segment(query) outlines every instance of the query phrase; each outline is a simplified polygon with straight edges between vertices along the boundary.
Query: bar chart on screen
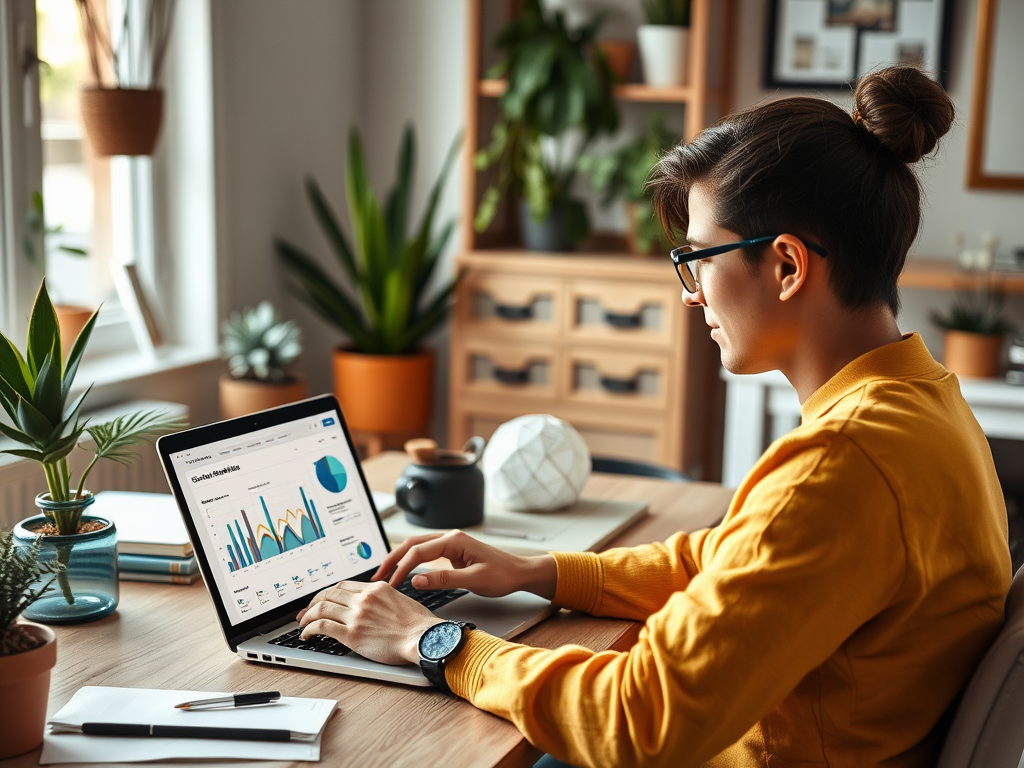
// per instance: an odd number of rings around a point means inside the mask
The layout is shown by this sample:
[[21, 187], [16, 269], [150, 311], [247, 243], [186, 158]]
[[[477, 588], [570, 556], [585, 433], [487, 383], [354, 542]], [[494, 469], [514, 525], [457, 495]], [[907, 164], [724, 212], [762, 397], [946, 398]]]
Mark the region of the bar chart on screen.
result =
[[227, 541], [225, 561], [231, 573], [308, 545], [325, 537], [325, 532], [313, 500], [302, 486], [298, 486], [296, 491], [255, 496], [254, 507], [230, 509], [222, 529]]

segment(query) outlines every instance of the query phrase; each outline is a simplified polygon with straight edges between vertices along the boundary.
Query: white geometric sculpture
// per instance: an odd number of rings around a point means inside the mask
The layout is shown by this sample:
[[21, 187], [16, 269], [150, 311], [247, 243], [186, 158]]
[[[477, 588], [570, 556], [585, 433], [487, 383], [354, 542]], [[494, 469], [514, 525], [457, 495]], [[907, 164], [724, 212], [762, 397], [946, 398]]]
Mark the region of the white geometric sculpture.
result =
[[550, 511], [565, 507], [577, 501], [590, 472], [591, 464], [588, 449], [581, 435], [568, 423], [549, 415], [525, 415], [500, 425], [486, 446], [481, 462], [487, 497], [498, 506], [515, 511]]

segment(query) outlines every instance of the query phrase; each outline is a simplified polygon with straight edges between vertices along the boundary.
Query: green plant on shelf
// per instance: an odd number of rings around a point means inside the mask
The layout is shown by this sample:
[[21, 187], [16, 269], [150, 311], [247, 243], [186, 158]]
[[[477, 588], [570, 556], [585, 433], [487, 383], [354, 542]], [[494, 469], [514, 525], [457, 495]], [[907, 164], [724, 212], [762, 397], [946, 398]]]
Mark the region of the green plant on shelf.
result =
[[[63, 232], [63, 225], [47, 225], [46, 220], [43, 195], [38, 191], [33, 191], [30, 200], [30, 207], [25, 217], [25, 224], [26, 232], [22, 241], [22, 250], [27, 260], [38, 266], [42, 266], [36, 252], [36, 242], [42, 242], [45, 254], [45, 242], [46, 238]], [[57, 247], [59, 251], [73, 256], [84, 257], [88, 256], [88, 250], [63, 244]]]
[[368, 179], [360, 136], [354, 127], [349, 134], [346, 191], [352, 245], [343, 231], [334, 212], [314, 178], [306, 179], [306, 192], [315, 217], [337, 261], [353, 287], [355, 297], [324, 270], [311, 256], [281, 238], [275, 239], [276, 250], [295, 279], [294, 291], [307, 305], [349, 337], [358, 351], [370, 354], [396, 355], [411, 353], [423, 339], [446, 319], [458, 278], [448, 281], [428, 299], [428, 286], [455, 226], [451, 220], [434, 233], [434, 222], [443, 189], [461, 143], [461, 134], [452, 143], [439, 176], [433, 184], [419, 225], [409, 234], [408, 222], [416, 160], [415, 135], [412, 126], [406, 126], [400, 146], [395, 184], [380, 206]]
[[660, 157], [680, 141], [679, 135], [668, 128], [663, 113], [654, 113], [650, 118], [642, 135], [602, 155], [585, 155], [581, 160], [581, 169], [589, 174], [592, 187], [602, 194], [601, 203], [606, 206], [620, 199], [627, 204], [627, 214], [630, 218], [629, 224], [635, 237], [638, 252], [649, 253], [656, 248], [667, 252], [672, 246], [655, 215], [649, 191], [646, 186], [650, 174]]
[[957, 289], [957, 299], [947, 314], [935, 311], [929, 316], [935, 325], [945, 330], [988, 335], [1002, 334], [1015, 330], [1015, 326], [1005, 318], [1003, 311], [1005, 303], [1005, 292], [1000, 281], [991, 276], [986, 276], [977, 284], [964, 285]]
[[[53, 587], [53, 582], [64, 569], [63, 565], [55, 561], [41, 562], [39, 557], [41, 542], [38, 538], [28, 547], [15, 546], [12, 529], [3, 529], [0, 533], [0, 656], [16, 654], [31, 650], [41, 644], [34, 636], [24, 631], [16, 621], [21, 614]], [[47, 573], [54, 574], [54, 578], [42, 584], [38, 583], [40, 577]]]
[[[605, 17], [602, 13], [581, 28], [570, 31], [561, 12], [545, 14], [538, 0], [525, 0], [522, 12], [499, 33], [494, 45], [506, 52], [506, 58], [486, 73], [489, 78], [507, 78], [507, 87], [499, 101], [499, 112], [489, 144], [478, 152], [473, 160], [478, 171], [497, 166], [493, 182], [484, 192], [475, 216], [475, 230], [484, 232], [494, 219], [501, 199], [507, 195], [523, 196], [535, 221], [543, 221], [557, 204], [564, 213], [566, 230], [576, 243], [587, 237], [588, 225], [585, 207], [570, 196], [580, 157], [596, 137], [616, 131], [620, 119], [612, 91], [613, 77], [604, 54], [594, 43]], [[573, 129], [582, 133], [578, 141], [566, 136]]]
[[282, 382], [289, 379], [288, 366], [296, 360], [302, 351], [301, 332], [295, 321], [281, 321], [276, 310], [269, 301], [263, 301], [254, 309], [248, 308], [241, 312], [234, 312], [222, 325], [222, 354], [228, 365], [231, 376], [236, 379], [252, 379], [261, 381]]

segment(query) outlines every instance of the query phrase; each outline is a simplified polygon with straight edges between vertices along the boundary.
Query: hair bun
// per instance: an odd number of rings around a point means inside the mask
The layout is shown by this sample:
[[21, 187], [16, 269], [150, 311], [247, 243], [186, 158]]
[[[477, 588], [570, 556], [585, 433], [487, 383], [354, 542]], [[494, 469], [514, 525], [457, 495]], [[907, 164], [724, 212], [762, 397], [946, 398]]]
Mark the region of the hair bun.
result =
[[914, 163], [933, 150], [939, 140], [951, 127], [955, 113], [954, 105], [942, 87], [916, 68], [908, 66], [892, 66], [864, 76], [857, 86], [854, 97], [855, 106], [854, 119], [874, 136], [900, 160], [907, 163]]

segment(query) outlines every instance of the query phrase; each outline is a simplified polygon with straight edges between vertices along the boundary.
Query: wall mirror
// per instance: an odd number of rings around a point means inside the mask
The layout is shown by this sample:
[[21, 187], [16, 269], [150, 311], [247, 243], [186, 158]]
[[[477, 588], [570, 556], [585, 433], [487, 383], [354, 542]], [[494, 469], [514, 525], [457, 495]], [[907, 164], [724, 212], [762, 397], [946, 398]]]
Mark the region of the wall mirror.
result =
[[1019, 44], [1024, 31], [1024, 3], [1019, 0], [978, 0], [978, 8], [973, 87], [968, 143], [967, 188], [1024, 190], [1024, 142], [1020, 139], [1024, 128], [1024, 90], [1020, 85], [1020, 77], [1024, 69], [1024, 47]]

